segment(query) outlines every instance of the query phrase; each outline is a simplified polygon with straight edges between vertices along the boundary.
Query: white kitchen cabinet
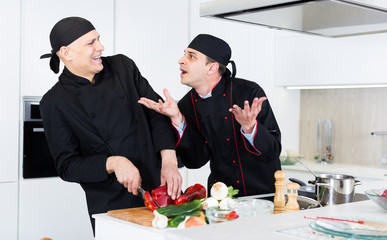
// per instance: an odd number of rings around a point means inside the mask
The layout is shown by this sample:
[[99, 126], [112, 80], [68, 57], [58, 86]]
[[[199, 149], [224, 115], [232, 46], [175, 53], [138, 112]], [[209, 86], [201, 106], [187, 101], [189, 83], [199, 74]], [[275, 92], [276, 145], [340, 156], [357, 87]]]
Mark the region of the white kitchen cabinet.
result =
[[[79, 184], [65, 182], [56, 176], [51, 178], [29, 179], [20, 181], [19, 219], [19, 240], [39, 239], [46, 237], [56, 240], [66, 240], [73, 239], [92, 240], [93, 236], [92, 229], [87, 209], [85, 194]], [[10, 239], [8, 238], [0, 238], [3, 239]]]
[[279, 86], [304, 86], [327, 85], [344, 85], [355, 84], [359, 85], [370, 84], [387, 84], [386, 76], [387, 72], [386, 64], [387, 60], [387, 33], [339, 38], [330, 38], [293, 33], [277, 31], [276, 35], [275, 54], [275, 69], [274, 74], [275, 84]]
[[[66, 17], [77, 16], [88, 19], [94, 26], [100, 35], [100, 39], [105, 48], [103, 56], [109, 55], [113, 54], [114, 40], [114, 0], [87, 0], [83, 1], [75, 0], [68, 0], [64, 3], [48, 0], [22, 0], [22, 24], [21, 61], [21, 92], [22, 96], [30, 95], [31, 96], [41, 96], [51, 88], [58, 80], [59, 74], [54, 74], [49, 67], [49, 59], [40, 59], [40, 56], [51, 52], [51, 47], [49, 39], [49, 35], [52, 28], [59, 20]], [[61, 62], [61, 69], [63, 65]]]
[[17, 229], [18, 203], [18, 185], [16, 181], [11, 183], [0, 183], [0, 195], [1, 193], [0, 202], [0, 239], [4, 239], [11, 240], [17, 239], [17, 235], [18, 233]]
[[0, 163], [0, 182], [12, 182], [17, 181], [18, 175], [18, 170], [19, 116], [19, 106], [20, 100], [19, 96], [20, 82], [19, 80], [20, 54], [19, 46], [20, 42], [20, 1], [6, 0], [2, 0], [0, 3], [0, 28], [3, 33], [2, 37], [0, 39], [0, 46], [2, 46], [2, 53], [3, 57], [0, 60], [0, 73], [1, 71], [0, 82], [1, 86], [0, 93], [0, 108], [2, 112], [2, 116], [0, 122], [0, 150], [1, 154]]
[[180, 83], [180, 73], [178, 61], [183, 55], [188, 42], [189, 17], [188, 8], [188, 0], [155, 1], [151, 0], [136, 1], [116, 0], [116, 53], [124, 54], [135, 61], [141, 73], [150, 83], [154, 90], [164, 98], [162, 90], [166, 88], [170, 91], [171, 96], [178, 100], [187, 92], [187, 87]]

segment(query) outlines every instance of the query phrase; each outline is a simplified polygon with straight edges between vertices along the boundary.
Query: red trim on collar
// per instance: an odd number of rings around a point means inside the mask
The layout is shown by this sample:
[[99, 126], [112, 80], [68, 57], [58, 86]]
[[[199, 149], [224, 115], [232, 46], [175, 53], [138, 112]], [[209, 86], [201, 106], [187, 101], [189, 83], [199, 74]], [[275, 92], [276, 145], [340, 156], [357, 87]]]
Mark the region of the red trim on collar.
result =
[[191, 100], [193, 107], [196, 120], [198, 128], [199, 133], [200, 132], [200, 128], [197, 115], [195, 105], [194, 103], [192, 91], [191, 92]]
[[[236, 148], [239, 164], [240, 170], [241, 172], [242, 182], [244, 190], [245, 196], [247, 195], [245, 184], [245, 182], [242, 168], [241, 163], [237, 141], [235, 130], [234, 121], [234, 117], [233, 113], [230, 112], [232, 119], [232, 123], [234, 136]], [[231, 107], [233, 106], [232, 99], [232, 84], [233, 82], [231, 81], [230, 95], [230, 99]]]

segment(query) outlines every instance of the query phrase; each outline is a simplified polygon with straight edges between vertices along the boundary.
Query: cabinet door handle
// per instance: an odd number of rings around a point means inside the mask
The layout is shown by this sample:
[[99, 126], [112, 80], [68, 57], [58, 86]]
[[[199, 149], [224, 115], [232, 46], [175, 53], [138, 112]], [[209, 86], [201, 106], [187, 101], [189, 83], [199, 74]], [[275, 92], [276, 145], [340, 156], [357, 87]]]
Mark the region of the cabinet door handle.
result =
[[33, 128], [33, 132], [44, 132], [44, 128]]

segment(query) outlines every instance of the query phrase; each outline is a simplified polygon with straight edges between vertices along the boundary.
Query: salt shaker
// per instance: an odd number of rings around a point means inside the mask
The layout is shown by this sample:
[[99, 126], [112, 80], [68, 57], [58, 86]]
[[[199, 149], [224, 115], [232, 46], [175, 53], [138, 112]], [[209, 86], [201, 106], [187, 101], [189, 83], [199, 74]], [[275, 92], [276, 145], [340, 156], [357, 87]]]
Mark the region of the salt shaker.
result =
[[297, 203], [298, 190], [300, 187], [300, 185], [296, 183], [288, 183], [286, 186], [287, 189], [288, 201], [286, 204], [285, 208], [285, 212], [297, 211], [300, 209], [299, 206], [298, 201]]

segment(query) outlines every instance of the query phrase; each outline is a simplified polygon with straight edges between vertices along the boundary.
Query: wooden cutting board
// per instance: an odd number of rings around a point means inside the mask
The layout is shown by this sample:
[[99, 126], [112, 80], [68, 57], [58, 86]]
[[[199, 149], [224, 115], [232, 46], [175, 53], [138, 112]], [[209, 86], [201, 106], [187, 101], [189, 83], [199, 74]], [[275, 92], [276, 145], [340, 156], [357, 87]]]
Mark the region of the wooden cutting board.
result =
[[148, 209], [145, 207], [139, 207], [135, 208], [132, 208], [116, 210], [108, 211], [108, 216], [114, 217], [123, 220], [131, 222], [145, 226], [151, 227], [154, 216], [153, 212]]

